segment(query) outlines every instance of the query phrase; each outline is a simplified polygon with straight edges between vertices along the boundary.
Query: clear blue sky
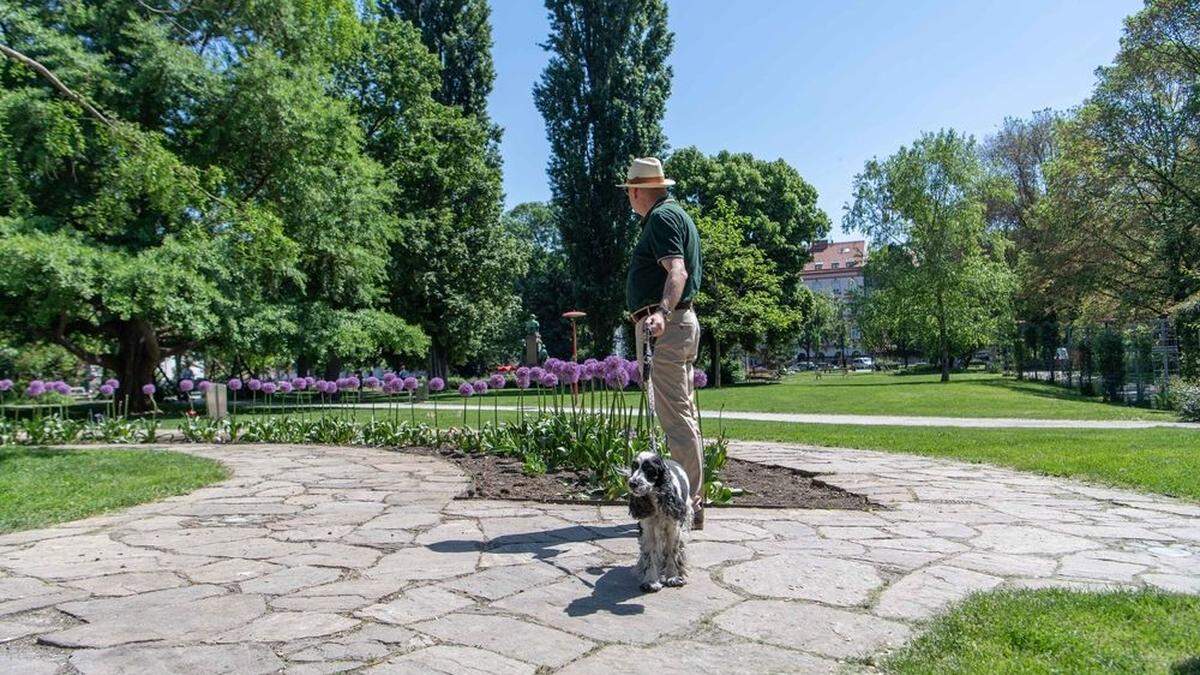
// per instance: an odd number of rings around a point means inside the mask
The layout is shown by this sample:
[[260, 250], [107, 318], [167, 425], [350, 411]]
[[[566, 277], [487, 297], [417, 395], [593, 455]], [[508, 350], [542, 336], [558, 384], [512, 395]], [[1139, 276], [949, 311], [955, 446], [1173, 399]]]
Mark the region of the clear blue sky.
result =
[[[695, 145], [709, 154], [724, 149], [750, 152], [762, 159], [784, 158], [818, 189], [820, 206], [829, 214], [837, 237], [853, 177], [870, 157], [884, 157], [928, 130], [951, 127], [981, 138], [993, 132], [1005, 116], [1023, 116], [1042, 108], [1067, 109], [1081, 102], [1091, 91], [1096, 67], [1110, 62], [1118, 47], [1123, 18], [1141, 8], [1139, 0], [670, 0], [670, 27], [675, 33], [673, 89], [663, 124], [671, 147]], [[532, 89], [548, 57], [539, 46], [549, 29], [540, 0], [492, 0], [497, 81], [490, 103], [491, 116], [504, 128], [503, 147], [506, 206], [550, 197], [545, 173], [548, 150], [542, 119], [532, 103]]]

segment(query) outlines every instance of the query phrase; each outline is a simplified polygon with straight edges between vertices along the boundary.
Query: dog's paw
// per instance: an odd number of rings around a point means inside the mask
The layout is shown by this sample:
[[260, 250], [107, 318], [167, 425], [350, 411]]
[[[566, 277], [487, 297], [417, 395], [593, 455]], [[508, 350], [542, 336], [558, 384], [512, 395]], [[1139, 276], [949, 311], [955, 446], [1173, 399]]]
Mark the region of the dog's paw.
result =
[[656, 582], [647, 582], [641, 584], [640, 588], [643, 592], [650, 593], [654, 593], [660, 591], [663, 587], [662, 583]]
[[662, 582], [664, 586], [671, 587], [681, 587], [687, 584], [686, 578], [679, 576], [665, 578]]

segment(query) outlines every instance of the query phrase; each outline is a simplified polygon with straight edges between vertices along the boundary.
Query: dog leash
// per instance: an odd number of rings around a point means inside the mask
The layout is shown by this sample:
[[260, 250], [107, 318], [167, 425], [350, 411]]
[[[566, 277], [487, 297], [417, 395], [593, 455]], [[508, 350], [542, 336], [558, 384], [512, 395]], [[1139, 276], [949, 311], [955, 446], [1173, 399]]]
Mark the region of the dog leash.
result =
[[640, 366], [642, 370], [642, 379], [644, 384], [643, 393], [647, 400], [649, 443], [649, 450], [658, 454], [657, 434], [655, 430], [657, 419], [654, 403], [651, 373], [655, 339], [644, 320], [641, 325], [643, 340], [643, 352]]

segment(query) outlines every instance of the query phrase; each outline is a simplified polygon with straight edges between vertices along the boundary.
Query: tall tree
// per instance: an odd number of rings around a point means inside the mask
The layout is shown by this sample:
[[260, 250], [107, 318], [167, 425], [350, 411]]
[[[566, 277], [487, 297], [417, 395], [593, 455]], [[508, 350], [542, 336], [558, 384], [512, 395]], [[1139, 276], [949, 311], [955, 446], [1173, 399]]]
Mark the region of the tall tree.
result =
[[942, 381], [949, 381], [952, 359], [966, 355], [998, 337], [1002, 321], [1008, 318], [1013, 278], [1003, 258], [1004, 240], [987, 229], [983, 210], [988, 195], [995, 187], [987, 178], [973, 141], [949, 130], [921, 136], [910, 148], [904, 147], [884, 161], [870, 160], [854, 181], [854, 201], [846, 213], [845, 227], [865, 231], [878, 245], [864, 268], [871, 280], [868, 301], [882, 306], [905, 307], [917, 340], [941, 363]]
[[490, 19], [490, 10], [487, 0], [379, 0], [378, 9], [383, 18], [407, 20], [419, 29], [422, 43], [436, 58], [440, 66], [441, 85], [434, 93], [434, 99], [445, 105], [456, 106], [468, 115], [475, 117], [486, 127], [491, 127], [487, 106], [487, 100], [493, 88], [495, 73], [491, 50], [493, 46]]
[[811, 295], [804, 287], [800, 287], [801, 296], [799, 300], [786, 301], [781, 275], [762, 249], [747, 243], [740, 217], [731, 205], [719, 199], [715, 205], [697, 218], [697, 227], [700, 234], [704, 269], [701, 287], [694, 301], [709, 351], [714, 386], [722, 387], [721, 362], [723, 352], [735, 344], [752, 350], [770, 334], [776, 333], [794, 338], [805, 312], [810, 311]]
[[389, 307], [396, 313], [416, 321], [430, 337], [429, 370], [444, 376], [450, 365], [459, 365], [477, 357], [515, 319], [520, 305], [513, 286], [524, 273], [526, 262], [518, 243], [505, 230], [500, 220], [502, 195], [499, 165], [489, 158], [489, 134], [478, 119], [455, 106], [439, 103], [431, 97], [440, 87], [438, 60], [422, 45], [420, 33], [408, 21], [381, 17], [368, 22], [362, 47], [338, 72], [338, 86], [360, 122], [367, 153], [385, 167], [395, 186], [389, 209], [401, 224], [401, 234], [393, 241], [388, 263]]
[[666, 165], [666, 174], [678, 181], [674, 192], [683, 201], [702, 211], [710, 210], [721, 200], [737, 213], [747, 244], [757, 247], [773, 262], [786, 290], [791, 292], [802, 285], [801, 273], [809, 257], [809, 245], [829, 232], [829, 218], [817, 205], [817, 192], [795, 169], [783, 160], [768, 161], [757, 159], [752, 154], [723, 151], [708, 157], [694, 146], [673, 152]]
[[585, 312], [599, 352], [609, 351], [623, 310], [623, 280], [637, 224], [624, 195], [617, 188], [632, 157], [662, 154], [667, 144], [660, 124], [670, 91], [672, 72], [667, 63], [674, 37], [667, 27], [667, 8], [664, 0], [546, 0], [551, 32], [543, 46], [552, 56], [534, 90], [534, 102], [545, 120], [551, 153], [547, 172], [573, 280], [575, 300]]
[[[355, 5], [351, 0], [324, 0], [231, 5], [214, 1], [164, 3], [154, 10], [144, 2], [116, 0], [82, 10], [56, 2], [0, 3], [0, 45], [6, 58], [0, 68], [0, 244], [6, 264], [0, 272], [0, 307], [21, 338], [58, 343], [82, 359], [115, 371], [134, 398], [162, 358], [203, 347], [281, 351], [291, 342], [322, 353], [330, 349], [329, 331], [302, 323], [314, 315], [334, 317], [334, 326], [376, 310], [385, 277], [377, 260], [385, 256], [396, 221], [380, 207], [390, 188], [378, 164], [361, 153], [361, 137], [347, 108], [325, 89], [331, 65], [352, 52], [362, 35]], [[424, 338], [390, 315], [373, 333], [378, 339]]]

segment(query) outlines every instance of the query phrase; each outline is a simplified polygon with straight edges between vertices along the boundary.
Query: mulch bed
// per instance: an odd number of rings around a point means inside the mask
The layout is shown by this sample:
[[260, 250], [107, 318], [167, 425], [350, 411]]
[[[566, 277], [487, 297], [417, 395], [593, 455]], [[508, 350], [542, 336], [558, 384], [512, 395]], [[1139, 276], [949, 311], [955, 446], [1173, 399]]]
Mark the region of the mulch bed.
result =
[[[518, 458], [486, 454], [470, 454], [451, 449], [405, 448], [403, 452], [439, 457], [455, 464], [472, 479], [472, 484], [461, 497], [468, 499], [513, 500], [547, 502], [607, 503], [620, 504], [595, 493], [586, 473], [568, 469], [560, 469], [552, 473], [527, 476]], [[874, 507], [867, 498], [823, 483], [813, 474], [788, 468], [730, 459], [720, 475], [725, 485], [742, 490], [727, 506], [743, 508], [781, 508], [866, 510]]]

